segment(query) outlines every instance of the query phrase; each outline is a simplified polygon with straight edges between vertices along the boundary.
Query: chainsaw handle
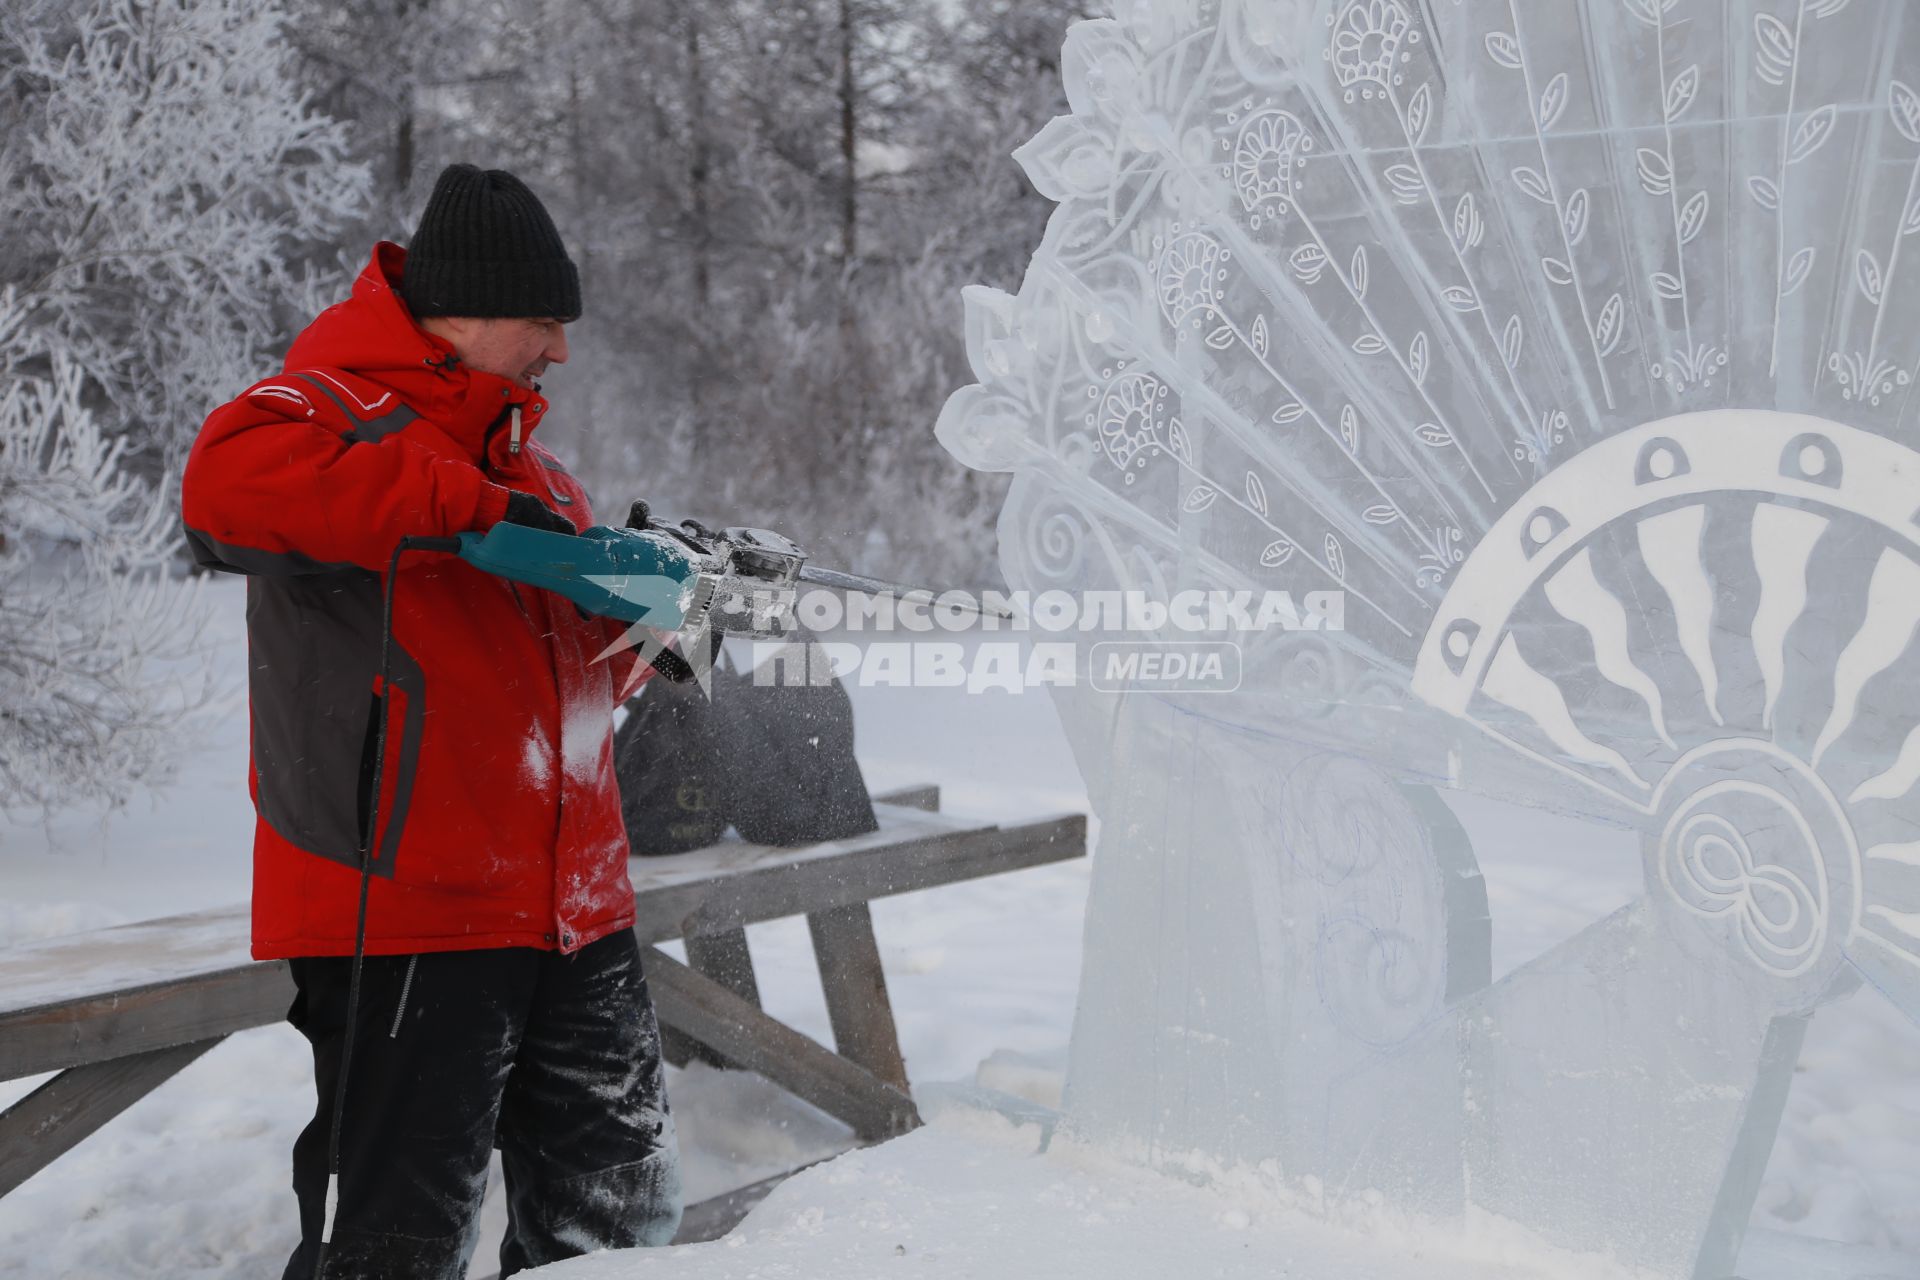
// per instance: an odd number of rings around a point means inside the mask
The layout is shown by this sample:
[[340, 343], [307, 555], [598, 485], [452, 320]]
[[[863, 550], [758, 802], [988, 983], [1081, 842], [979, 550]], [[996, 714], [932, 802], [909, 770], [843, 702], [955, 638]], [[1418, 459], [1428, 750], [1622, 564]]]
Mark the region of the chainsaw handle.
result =
[[683, 520], [678, 526], [654, 522], [650, 503], [644, 499], [636, 499], [631, 503], [625, 527], [640, 532], [654, 532], [672, 537], [697, 555], [708, 556], [715, 554], [713, 543], [718, 542], [718, 537], [694, 519]]

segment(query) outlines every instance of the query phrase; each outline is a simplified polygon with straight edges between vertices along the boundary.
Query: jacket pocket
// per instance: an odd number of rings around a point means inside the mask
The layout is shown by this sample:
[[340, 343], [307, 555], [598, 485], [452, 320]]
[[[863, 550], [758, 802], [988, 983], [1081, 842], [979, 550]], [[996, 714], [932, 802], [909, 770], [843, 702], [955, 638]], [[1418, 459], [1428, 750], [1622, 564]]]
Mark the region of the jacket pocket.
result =
[[356, 790], [357, 827], [363, 842], [371, 842], [371, 872], [390, 879], [395, 875], [399, 848], [410, 807], [423, 738], [426, 694], [424, 672], [413, 657], [395, 641], [390, 647], [387, 698], [374, 696], [372, 706], [376, 714], [384, 705], [386, 720], [385, 754], [390, 782], [382, 793], [376, 832], [366, 830], [372, 814], [373, 784], [383, 762], [377, 758], [382, 753], [376, 723], [370, 722], [360, 774], [361, 784]]
[[[378, 840], [371, 859], [373, 873], [391, 878], [413, 790], [424, 720], [425, 680], [419, 664], [396, 642], [388, 655], [393, 696], [387, 704], [386, 779], [376, 833], [368, 832], [379, 749], [380, 699], [374, 689], [378, 664], [378, 581], [372, 574], [285, 581], [253, 580], [249, 608], [253, 756], [259, 815], [278, 835], [304, 851], [357, 869], [370, 833]], [[323, 587], [323, 600], [307, 598]]]

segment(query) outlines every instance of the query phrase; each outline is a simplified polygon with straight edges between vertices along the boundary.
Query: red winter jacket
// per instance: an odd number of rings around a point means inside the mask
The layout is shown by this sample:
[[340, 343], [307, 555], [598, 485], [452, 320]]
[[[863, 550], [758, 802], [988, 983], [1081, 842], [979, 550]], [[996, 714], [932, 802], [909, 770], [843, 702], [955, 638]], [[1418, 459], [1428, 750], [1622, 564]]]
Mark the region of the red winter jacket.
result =
[[[400, 537], [487, 529], [504, 515], [509, 489], [533, 493], [582, 528], [592, 522], [586, 494], [550, 452], [530, 440], [548, 406], [540, 395], [452, 360], [451, 346], [417, 327], [396, 292], [406, 251], [382, 242], [346, 300], [324, 311], [292, 345], [283, 371], [210, 414], [191, 452], [183, 483], [183, 519], [200, 563], [248, 575], [252, 763], [249, 782], [256, 808], [252, 954], [259, 959], [352, 952], [360, 881], [357, 870], [374, 764], [382, 589], [390, 556]], [[612, 765], [611, 714], [630, 659], [593, 661], [622, 627], [583, 616], [564, 598], [489, 575], [448, 554], [408, 552], [396, 577], [385, 766], [373, 853], [366, 951], [375, 955], [521, 945], [570, 952], [634, 922], [627, 844]], [[522, 441], [511, 440], [513, 409], [520, 409]]]

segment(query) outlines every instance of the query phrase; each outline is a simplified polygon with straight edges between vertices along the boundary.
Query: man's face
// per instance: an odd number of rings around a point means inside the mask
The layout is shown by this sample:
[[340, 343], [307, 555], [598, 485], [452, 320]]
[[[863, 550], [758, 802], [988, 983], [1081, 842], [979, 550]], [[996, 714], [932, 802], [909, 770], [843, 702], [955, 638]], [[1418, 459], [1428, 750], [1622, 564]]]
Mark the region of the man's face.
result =
[[461, 361], [472, 368], [502, 377], [531, 390], [550, 364], [564, 364], [568, 357], [568, 345], [563, 322], [545, 318], [432, 317], [422, 322], [422, 327], [450, 342]]

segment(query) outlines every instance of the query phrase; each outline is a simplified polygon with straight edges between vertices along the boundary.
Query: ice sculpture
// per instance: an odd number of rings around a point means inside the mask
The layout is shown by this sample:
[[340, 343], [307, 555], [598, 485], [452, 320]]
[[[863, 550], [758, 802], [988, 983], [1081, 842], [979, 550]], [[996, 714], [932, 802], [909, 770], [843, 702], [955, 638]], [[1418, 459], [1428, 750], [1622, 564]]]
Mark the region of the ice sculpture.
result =
[[[1898, 0], [1145, 0], [1070, 32], [1063, 63], [1070, 108], [1016, 154], [1037, 188], [1059, 204], [1018, 296], [967, 291], [970, 385], [942, 413], [939, 438], [968, 465], [1015, 475], [999, 529], [1004, 571], [1015, 589], [1343, 591], [1345, 631], [1248, 633], [1237, 693], [1055, 691], [1103, 823], [1070, 1078], [1069, 1119], [1083, 1133], [1164, 1163], [1198, 1150], [1447, 1214], [1475, 1204], [1662, 1275], [1720, 1277], [1732, 1268], [1808, 1016], [1866, 979], [1920, 1019], [1920, 431], [1913, 420], [1920, 305], [1920, 16]], [[1431, 786], [1465, 786], [1639, 827], [1645, 896], [1490, 985], [1486, 901], [1471, 853]]]

